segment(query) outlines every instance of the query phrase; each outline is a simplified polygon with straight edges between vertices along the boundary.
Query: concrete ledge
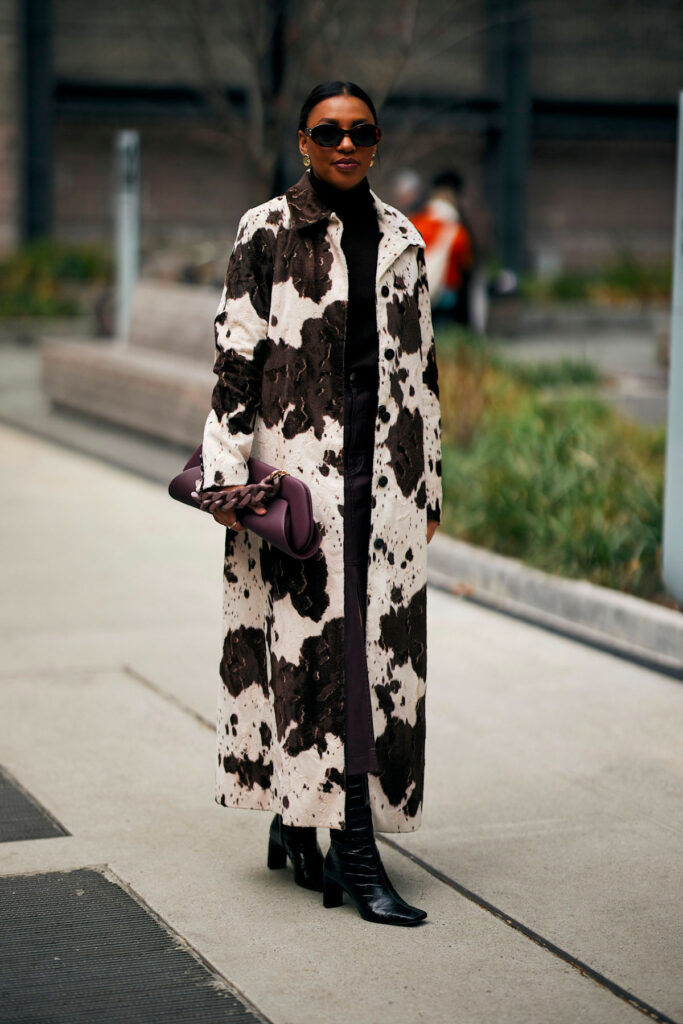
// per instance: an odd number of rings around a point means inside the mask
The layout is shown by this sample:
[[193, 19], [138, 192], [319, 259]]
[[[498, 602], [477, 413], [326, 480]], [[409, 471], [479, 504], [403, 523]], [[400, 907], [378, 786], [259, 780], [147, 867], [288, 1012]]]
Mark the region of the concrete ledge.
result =
[[581, 580], [569, 580], [526, 566], [521, 562], [437, 533], [429, 547], [429, 582], [444, 589], [483, 600], [513, 614], [520, 614], [544, 626], [554, 628], [573, 625], [576, 637], [597, 641], [613, 641], [623, 652], [638, 656], [644, 654], [652, 661], [683, 677], [683, 613], [662, 607], [647, 601]]
[[215, 380], [212, 371], [214, 356], [213, 324], [218, 298], [214, 288], [142, 280], [135, 289], [128, 337], [108, 341], [67, 339], [46, 334], [41, 345], [42, 386], [45, 394], [57, 406], [94, 416], [173, 443], [196, 447], [204, 426]]
[[651, 333], [653, 338], [662, 323], [668, 315], [668, 309], [635, 301], [623, 307], [606, 307], [584, 302], [526, 302], [517, 297], [508, 297], [492, 303], [487, 331], [491, 336], [520, 337], [527, 339], [539, 334], [551, 333], [564, 336], [578, 335], [585, 337], [586, 332], [618, 331], [630, 334], [637, 332]]
[[45, 338], [41, 348], [43, 389], [50, 400], [57, 405], [91, 415], [179, 444], [195, 447], [199, 443], [210, 404], [214, 379], [209, 360], [205, 366], [170, 352], [163, 355], [142, 348], [134, 350], [121, 340], [101, 344]]

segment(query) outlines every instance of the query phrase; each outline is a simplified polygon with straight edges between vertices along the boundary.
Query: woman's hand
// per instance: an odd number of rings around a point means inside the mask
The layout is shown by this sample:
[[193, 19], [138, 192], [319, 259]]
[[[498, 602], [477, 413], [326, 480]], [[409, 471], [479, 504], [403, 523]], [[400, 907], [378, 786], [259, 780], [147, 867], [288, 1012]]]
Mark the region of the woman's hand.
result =
[[[213, 499], [208, 507], [215, 520], [222, 526], [230, 528], [235, 532], [243, 531], [248, 528], [239, 522], [234, 508], [224, 509], [219, 508], [226, 494], [234, 490], [239, 489], [240, 485], [232, 485], [213, 491], [202, 492], [198, 494], [194, 491], [193, 494], [206, 501], [207, 497]], [[260, 515], [266, 514], [267, 508], [261, 503], [249, 505], [249, 509]], [[200, 481], [196, 481], [198, 487]]]
[[434, 519], [427, 519], [427, 543], [430, 542], [439, 525], [439, 521]]

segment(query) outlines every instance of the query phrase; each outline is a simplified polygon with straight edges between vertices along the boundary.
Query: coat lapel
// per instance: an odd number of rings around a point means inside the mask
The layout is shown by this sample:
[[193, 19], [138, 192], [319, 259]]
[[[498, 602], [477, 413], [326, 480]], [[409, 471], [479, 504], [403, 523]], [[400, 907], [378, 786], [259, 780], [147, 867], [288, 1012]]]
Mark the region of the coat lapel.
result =
[[[425, 246], [423, 237], [406, 216], [382, 201], [371, 188], [370, 193], [376, 208], [380, 230], [377, 265], [376, 281], [378, 285], [384, 275], [394, 262], [409, 245]], [[313, 188], [307, 170], [295, 185], [291, 186], [285, 193], [290, 209], [292, 228], [299, 230], [335, 216], [333, 212], [318, 195]]]
[[376, 280], [378, 284], [394, 262], [409, 245], [425, 246], [423, 237], [406, 216], [380, 199], [372, 189], [370, 191], [377, 211], [381, 234], [379, 242]]

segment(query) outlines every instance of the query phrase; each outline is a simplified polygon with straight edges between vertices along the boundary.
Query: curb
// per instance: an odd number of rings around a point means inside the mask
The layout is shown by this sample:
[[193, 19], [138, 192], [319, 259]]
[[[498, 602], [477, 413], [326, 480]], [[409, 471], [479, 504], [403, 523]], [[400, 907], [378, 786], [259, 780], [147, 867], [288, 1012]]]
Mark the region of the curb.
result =
[[662, 607], [648, 601], [582, 580], [565, 579], [525, 565], [519, 561], [437, 533], [429, 546], [428, 582], [439, 588], [613, 652], [683, 679], [683, 613]]

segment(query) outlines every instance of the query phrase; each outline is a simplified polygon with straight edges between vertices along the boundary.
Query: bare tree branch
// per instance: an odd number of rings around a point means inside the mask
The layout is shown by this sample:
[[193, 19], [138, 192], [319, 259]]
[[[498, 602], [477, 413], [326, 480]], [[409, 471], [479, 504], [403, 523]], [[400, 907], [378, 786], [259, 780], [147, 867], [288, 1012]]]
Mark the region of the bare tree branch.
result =
[[[307, 85], [336, 76], [342, 78], [359, 76], [381, 110], [407, 73], [445, 56], [490, 29], [511, 23], [512, 14], [474, 21], [476, 7], [471, 0], [435, 5], [421, 0], [388, 0], [380, 12], [372, 8], [373, 21], [368, 19], [368, 0], [165, 0], [164, 11], [177, 28], [170, 36], [182, 41], [176, 52], [167, 40], [156, 39], [166, 58], [190, 68], [189, 76], [198, 83], [215, 117], [214, 124], [202, 128], [208, 138], [220, 137], [239, 149], [254, 187], [269, 195], [276, 165], [288, 146], [296, 146], [296, 138], [289, 139], [296, 113], [294, 108], [302, 99]], [[409, 152], [411, 163], [419, 162], [441, 143], [430, 133], [419, 133], [438, 113], [451, 110], [451, 101], [446, 97], [436, 110], [407, 109], [400, 125], [383, 140], [382, 151], [390, 163], [402, 161], [404, 152]], [[239, 79], [250, 95], [246, 119], [227, 98], [226, 62], [239, 59]], [[278, 83], [275, 61], [284, 60], [283, 81]], [[353, 68], [353, 76], [345, 68]]]

